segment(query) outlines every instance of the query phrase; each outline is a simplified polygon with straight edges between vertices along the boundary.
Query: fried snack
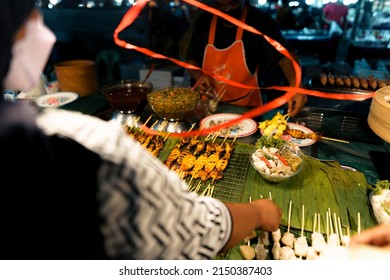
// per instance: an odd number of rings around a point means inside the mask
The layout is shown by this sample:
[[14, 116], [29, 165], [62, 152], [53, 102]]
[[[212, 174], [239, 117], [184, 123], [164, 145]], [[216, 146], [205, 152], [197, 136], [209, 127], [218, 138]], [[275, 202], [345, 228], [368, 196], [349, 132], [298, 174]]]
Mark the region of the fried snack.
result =
[[333, 74], [329, 73], [328, 74], [328, 82], [330, 85], [334, 85], [335, 81], [335, 78]]
[[376, 88], [377, 90], [378, 83], [376, 78], [372, 75], [371, 74], [368, 78], [368, 83], [371, 88], [375, 90]]
[[320, 82], [324, 87], [327, 83], [328, 79], [326, 74], [325, 73], [321, 73], [320, 78]]
[[360, 81], [358, 77], [352, 76], [351, 77], [352, 81], [352, 85], [356, 88], [359, 88], [360, 86]]
[[352, 81], [350, 77], [345, 75], [343, 77], [344, 84], [348, 87], [351, 87], [352, 83]]
[[342, 77], [340, 76], [336, 76], [335, 80], [335, 84], [338, 86], [344, 86], [344, 81]]
[[365, 89], [369, 88], [368, 87], [368, 83], [367, 79], [363, 77], [359, 77], [360, 86]]

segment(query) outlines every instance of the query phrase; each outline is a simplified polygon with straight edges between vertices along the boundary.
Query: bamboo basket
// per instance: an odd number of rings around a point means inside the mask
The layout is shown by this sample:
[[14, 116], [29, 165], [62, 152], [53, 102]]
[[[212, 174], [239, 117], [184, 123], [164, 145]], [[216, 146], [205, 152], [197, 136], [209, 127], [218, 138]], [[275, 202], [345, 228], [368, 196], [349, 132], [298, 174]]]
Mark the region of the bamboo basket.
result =
[[54, 66], [58, 81], [60, 90], [63, 91], [75, 92], [82, 96], [98, 93], [98, 86], [96, 66], [95, 62], [90, 60], [70, 60], [57, 63]]

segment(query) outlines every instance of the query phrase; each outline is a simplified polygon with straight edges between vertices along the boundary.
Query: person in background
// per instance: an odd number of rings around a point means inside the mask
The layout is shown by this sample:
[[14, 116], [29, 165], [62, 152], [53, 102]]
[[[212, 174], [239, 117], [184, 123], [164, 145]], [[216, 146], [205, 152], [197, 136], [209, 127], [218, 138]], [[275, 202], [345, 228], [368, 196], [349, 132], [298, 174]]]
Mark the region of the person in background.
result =
[[334, 21], [345, 31], [348, 26], [347, 16], [348, 14], [348, 7], [343, 4], [343, 0], [336, 0], [338, 1], [333, 3], [333, 2], [326, 4], [323, 8], [322, 18], [325, 24], [324, 28], [329, 30], [331, 22]]
[[[278, 51], [261, 36], [244, 30], [229, 22], [210, 13], [206, 12], [199, 16], [193, 29], [193, 33], [186, 57], [186, 61], [190, 64], [200, 67], [207, 72], [214, 73], [236, 82], [250, 86], [259, 87], [261, 81], [270, 73], [283, 72], [284, 77], [279, 84], [295, 85], [296, 78], [292, 62]], [[280, 43], [287, 48], [287, 44], [282, 36], [274, 19], [260, 10], [253, 7], [244, 0], [214, 0], [214, 7], [228, 15], [240, 20]], [[187, 70], [193, 81], [198, 83], [198, 88], [202, 91], [215, 91], [222, 102], [240, 106], [258, 107], [263, 105], [261, 93], [258, 89], [247, 89], [233, 86], [217, 81], [197, 70]], [[288, 112], [293, 117], [302, 110], [307, 100], [307, 96], [296, 94], [288, 103]], [[299, 59], [291, 49], [289, 51], [299, 64]]]
[[282, 4], [280, 8], [277, 10], [276, 17], [276, 21], [278, 25], [281, 30], [287, 30], [296, 29], [297, 27], [297, 21], [292, 9], [289, 5], [290, 0], [282, 0]]
[[[1, 221], [0, 242], [0, 259], [24, 260], [33, 259], [49, 260], [60, 259], [209, 259], [237, 244], [254, 229], [273, 231], [278, 228], [281, 217], [281, 209], [269, 199], [260, 199], [247, 203], [225, 203], [210, 197], [203, 197], [187, 191], [189, 186], [132, 138], [128, 137], [121, 127], [95, 117], [61, 109], [50, 109], [39, 111], [33, 104], [25, 102], [8, 102], [0, 99], [0, 142], [1, 166], [0, 217]], [[44, 24], [41, 14], [35, 7], [35, 0], [3, 0], [0, 12], [0, 89], [27, 90], [37, 83], [55, 41], [55, 36]]]
[[344, 32], [348, 27], [347, 14], [348, 16], [348, 7], [343, 4], [343, 0], [338, 0], [334, 3], [329, 3], [324, 6], [322, 12], [322, 19], [324, 23], [324, 29], [329, 30], [330, 34], [330, 38], [327, 47], [328, 51], [324, 52], [324, 53], [320, 58], [320, 63], [326, 67], [335, 62], [336, 62], [337, 52], [339, 46], [340, 40], [343, 36]]
[[373, 2], [367, 1], [366, 2], [365, 0], [364, 5], [363, 13], [360, 14], [360, 17], [358, 27], [364, 30], [372, 30], [373, 27], [372, 16], [373, 18], [372, 9]]

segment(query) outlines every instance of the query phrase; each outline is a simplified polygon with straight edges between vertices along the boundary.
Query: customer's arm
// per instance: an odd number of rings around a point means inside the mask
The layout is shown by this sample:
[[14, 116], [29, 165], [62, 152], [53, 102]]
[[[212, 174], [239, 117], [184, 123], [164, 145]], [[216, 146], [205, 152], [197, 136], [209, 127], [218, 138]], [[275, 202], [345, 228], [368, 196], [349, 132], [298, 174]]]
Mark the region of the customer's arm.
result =
[[230, 238], [222, 251], [229, 249], [239, 243], [255, 229], [259, 229], [265, 231], [274, 231], [278, 229], [282, 214], [282, 210], [271, 200], [267, 199], [260, 199], [244, 204], [233, 204], [227, 203], [225, 204], [228, 208], [230, 212], [232, 220], [232, 229]]

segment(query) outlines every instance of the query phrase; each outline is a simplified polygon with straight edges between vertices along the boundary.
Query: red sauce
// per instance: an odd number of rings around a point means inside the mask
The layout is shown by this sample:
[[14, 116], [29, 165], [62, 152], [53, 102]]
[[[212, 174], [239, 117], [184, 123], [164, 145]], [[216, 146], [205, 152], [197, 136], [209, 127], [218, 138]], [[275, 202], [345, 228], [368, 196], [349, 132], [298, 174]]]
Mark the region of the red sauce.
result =
[[134, 111], [140, 111], [146, 106], [147, 102], [147, 94], [150, 90], [144, 87], [132, 87], [128, 88], [124, 88], [114, 89], [106, 95], [108, 100], [112, 107], [116, 109], [125, 113], [130, 113]]

